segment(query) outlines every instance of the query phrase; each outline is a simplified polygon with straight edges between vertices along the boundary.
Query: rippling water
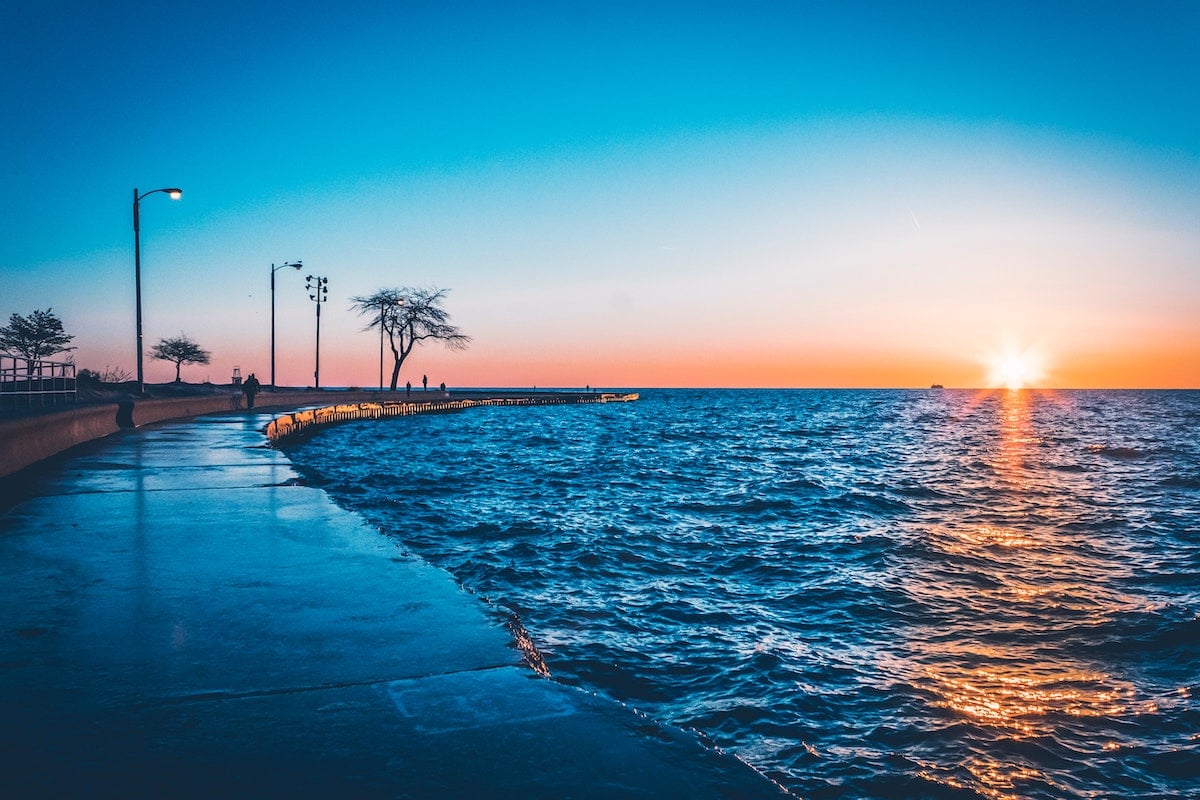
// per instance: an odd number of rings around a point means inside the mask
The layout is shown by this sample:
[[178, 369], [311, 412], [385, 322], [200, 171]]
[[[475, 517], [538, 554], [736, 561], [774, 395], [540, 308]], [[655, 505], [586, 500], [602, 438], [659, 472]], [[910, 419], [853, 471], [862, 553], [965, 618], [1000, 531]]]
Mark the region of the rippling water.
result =
[[668, 723], [694, 729], [804, 797], [1161, 798], [1200, 795], [1200, 392], [736, 391], [646, 391], [636, 404], [489, 409], [333, 427], [290, 453], [332, 495], [499, 607], [518, 611], [556, 679], [606, 693]]

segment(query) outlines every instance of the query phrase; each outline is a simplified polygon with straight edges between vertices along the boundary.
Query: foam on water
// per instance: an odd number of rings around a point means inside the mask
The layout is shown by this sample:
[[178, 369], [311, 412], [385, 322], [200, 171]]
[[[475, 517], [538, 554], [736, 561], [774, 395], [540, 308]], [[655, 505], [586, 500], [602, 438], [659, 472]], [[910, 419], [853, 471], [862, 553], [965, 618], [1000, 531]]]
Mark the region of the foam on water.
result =
[[1200, 437], [1200, 392], [646, 391], [639, 403], [617, 406], [477, 409], [461, 414], [341, 426], [291, 450], [295, 461], [339, 500], [521, 621], [554, 678], [610, 694], [664, 721], [695, 729], [807, 798], [862, 797], [1188, 797], [1200, 793]]

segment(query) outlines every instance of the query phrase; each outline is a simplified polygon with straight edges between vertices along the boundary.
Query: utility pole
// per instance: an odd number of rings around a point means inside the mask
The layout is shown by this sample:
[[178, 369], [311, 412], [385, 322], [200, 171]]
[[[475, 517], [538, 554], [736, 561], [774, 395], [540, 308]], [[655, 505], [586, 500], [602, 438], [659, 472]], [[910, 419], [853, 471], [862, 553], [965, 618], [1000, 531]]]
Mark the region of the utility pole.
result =
[[308, 275], [306, 279], [306, 287], [309, 292], [309, 298], [316, 303], [316, 355], [314, 375], [314, 388], [320, 389], [319, 376], [320, 324], [321, 310], [322, 303], [328, 300], [328, 281], [327, 277]]

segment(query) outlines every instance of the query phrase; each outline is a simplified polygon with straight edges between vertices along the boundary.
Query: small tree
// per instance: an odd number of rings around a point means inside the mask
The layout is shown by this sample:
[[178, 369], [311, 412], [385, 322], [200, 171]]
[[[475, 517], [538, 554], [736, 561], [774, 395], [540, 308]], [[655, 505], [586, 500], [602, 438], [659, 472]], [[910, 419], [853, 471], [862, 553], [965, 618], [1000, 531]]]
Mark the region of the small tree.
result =
[[132, 374], [123, 368], [110, 366], [106, 364], [103, 370], [79, 369], [77, 376], [78, 380], [86, 382], [112, 384], [123, 383], [132, 380]]
[[151, 349], [151, 356], [156, 359], [169, 361], [176, 364], [176, 372], [175, 383], [181, 382], [180, 374], [181, 366], [186, 363], [191, 364], [206, 365], [210, 363], [211, 354], [204, 350], [182, 332], [179, 337], [162, 339]]
[[352, 308], [369, 319], [363, 330], [382, 330], [388, 340], [394, 361], [389, 388], [395, 392], [402, 365], [417, 344], [427, 340], [438, 340], [451, 350], [464, 350], [472, 339], [450, 322], [450, 316], [441, 305], [449, 290], [435, 288], [425, 289], [404, 287], [399, 289], [382, 289], [369, 296], [354, 297]]
[[68, 346], [74, 337], [65, 333], [60, 319], [48, 307], [45, 311], [36, 310], [26, 317], [13, 313], [7, 326], [0, 328], [0, 351], [8, 354], [23, 357], [28, 363], [28, 369], [32, 373], [35, 362], [42, 360], [53, 354], [74, 350], [74, 346]]

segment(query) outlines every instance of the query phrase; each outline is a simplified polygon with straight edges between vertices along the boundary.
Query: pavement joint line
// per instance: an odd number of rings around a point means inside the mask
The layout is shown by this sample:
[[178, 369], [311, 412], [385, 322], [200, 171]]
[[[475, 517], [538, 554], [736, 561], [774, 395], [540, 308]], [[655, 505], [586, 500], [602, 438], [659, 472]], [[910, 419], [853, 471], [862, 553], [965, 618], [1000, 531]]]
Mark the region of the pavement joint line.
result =
[[433, 672], [421, 675], [379, 678], [303, 686], [239, 691], [221, 690], [156, 698], [131, 705], [136, 708], [150, 708], [163, 706], [280, 696], [294, 695], [350, 688], [374, 686], [389, 686], [398, 682], [416, 682], [460, 674], [481, 673], [495, 670], [516, 669], [523, 672], [529, 672], [530, 677], [537, 677], [533, 671], [523, 667], [518, 663], [501, 663], [442, 672]]
[[85, 489], [77, 491], [56, 493], [46, 492], [38, 496], [43, 497], [64, 497], [90, 495], [150, 494], [155, 493], [185, 493], [244, 490], [264, 488], [310, 488], [298, 483], [284, 482], [282, 483], [266, 483], [239, 485], [222, 484], [218, 485], [200, 485], [181, 488], [175, 487], [151, 488], [107, 488]]

